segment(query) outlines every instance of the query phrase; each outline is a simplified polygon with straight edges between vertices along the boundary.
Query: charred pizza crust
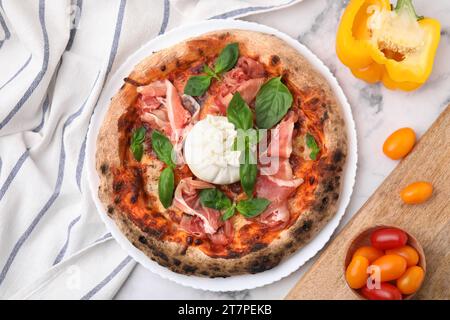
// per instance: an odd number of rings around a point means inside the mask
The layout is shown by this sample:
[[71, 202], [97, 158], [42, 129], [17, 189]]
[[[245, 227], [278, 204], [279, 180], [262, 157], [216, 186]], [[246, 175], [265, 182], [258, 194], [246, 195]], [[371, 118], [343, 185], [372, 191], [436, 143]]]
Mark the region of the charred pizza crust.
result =
[[[249, 31], [235, 30], [226, 30], [206, 34], [186, 41], [164, 50], [155, 53], [137, 65], [120, 90], [112, 99], [110, 107], [100, 131], [97, 142], [96, 165], [100, 177], [99, 196], [109, 215], [133, 245], [159, 264], [179, 273], [213, 277], [223, 277], [246, 273], [258, 273], [272, 268], [279, 264], [282, 259], [290, 255], [310, 241], [336, 213], [347, 152], [347, 142], [346, 131], [339, 103], [326, 80], [310, 64], [304, 57], [286, 43], [273, 35]], [[230, 42], [238, 42], [243, 55], [255, 57], [273, 72], [279, 74], [300, 92], [316, 92], [319, 96], [312, 101], [308, 101], [309, 107], [320, 114], [325, 138], [326, 152], [318, 161], [321, 178], [315, 190], [314, 197], [308, 207], [290, 227], [280, 232], [279, 236], [266, 246], [255, 245], [250, 253], [239, 257], [216, 258], [210, 257], [194, 246], [161, 240], [159, 233], [143, 232], [120, 208], [114, 201], [113, 179], [112, 168], [120, 166], [118, 120], [125, 111], [137, 98], [136, 86], [147, 84], [158, 78], [163, 78], [174, 69], [184, 67], [193, 63], [205, 55], [216, 55], [224, 45]]]

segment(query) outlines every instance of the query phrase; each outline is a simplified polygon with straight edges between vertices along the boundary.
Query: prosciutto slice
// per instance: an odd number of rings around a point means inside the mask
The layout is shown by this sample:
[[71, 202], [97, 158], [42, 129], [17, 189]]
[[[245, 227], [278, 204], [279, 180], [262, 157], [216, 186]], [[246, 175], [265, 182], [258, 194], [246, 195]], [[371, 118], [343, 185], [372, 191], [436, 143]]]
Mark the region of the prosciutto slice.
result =
[[175, 190], [174, 202], [174, 206], [185, 213], [182, 218], [179, 226], [188, 232], [197, 236], [204, 236], [205, 234], [210, 238], [213, 243], [224, 245], [231, 241], [233, 234], [233, 226], [230, 221], [224, 222], [220, 219], [221, 213], [217, 210], [205, 207], [201, 205], [199, 195], [199, 190], [215, 187], [213, 185], [203, 181], [190, 178], [182, 179]]
[[170, 137], [172, 141], [176, 141], [179, 138], [181, 129], [190, 122], [191, 116], [189, 112], [183, 107], [180, 96], [173, 85], [168, 79], [164, 81], [156, 81], [148, 85], [137, 88], [137, 92], [141, 94], [141, 99], [139, 103], [142, 120], [146, 121], [157, 126], [155, 129], [159, 129], [165, 132]]
[[190, 127], [187, 127], [191, 121], [192, 117], [188, 110], [183, 107], [182, 101], [177, 91], [174, 86], [168, 79], [164, 81], [156, 81], [148, 85], [137, 88], [137, 92], [141, 94], [138, 103], [141, 119], [145, 122], [149, 123], [152, 128], [162, 131], [171, 141], [175, 148], [178, 163], [182, 163], [183, 159], [181, 150], [183, 141]]
[[248, 57], [240, 57], [235, 68], [225, 74], [220, 87], [219, 88], [219, 93], [215, 99], [215, 102], [218, 107], [221, 114], [225, 114], [228, 105], [231, 100], [234, 93], [239, 92], [248, 105], [255, 99], [260, 88], [266, 80], [266, 74], [262, 64]]
[[265, 77], [266, 73], [263, 65], [255, 60], [248, 57], [240, 57], [237, 63], [237, 67], [242, 69], [244, 73], [248, 75], [251, 78], [256, 78]]
[[287, 199], [303, 181], [302, 179], [294, 179], [292, 169], [289, 162], [289, 158], [292, 151], [292, 136], [295, 122], [297, 121], [296, 115], [291, 111], [284, 120], [273, 130], [271, 141], [266, 151], [263, 155], [272, 159], [272, 164], [278, 160], [278, 164], [274, 168], [265, 166], [260, 168], [260, 175], [257, 180], [256, 187], [257, 196], [265, 198], [272, 202], [265, 211], [259, 216], [259, 220], [263, 223], [273, 227], [283, 227], [289, 222], [289, 211], [287, 205]]

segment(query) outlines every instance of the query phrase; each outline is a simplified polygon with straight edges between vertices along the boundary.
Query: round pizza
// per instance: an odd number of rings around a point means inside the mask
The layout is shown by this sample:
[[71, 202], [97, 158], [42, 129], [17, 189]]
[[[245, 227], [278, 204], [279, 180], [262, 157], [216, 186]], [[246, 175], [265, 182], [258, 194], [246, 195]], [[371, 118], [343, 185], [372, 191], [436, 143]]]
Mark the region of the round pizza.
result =
[[272, 268], [311, 240], [336, 213], [340, 194], [347, 151], [346, 129], [339, 103], [329, 84], [299, 52], [274, 35], [244, 30], [222, 30], [192, 38], [151, 55], [136, 66], [112, 100], [97, 140], [96, 165], [100, 178], [99, 196], [108, 213], [132, 244], [153, 260], [175, 272], [191, 275], [218, 277], [261, 272]]

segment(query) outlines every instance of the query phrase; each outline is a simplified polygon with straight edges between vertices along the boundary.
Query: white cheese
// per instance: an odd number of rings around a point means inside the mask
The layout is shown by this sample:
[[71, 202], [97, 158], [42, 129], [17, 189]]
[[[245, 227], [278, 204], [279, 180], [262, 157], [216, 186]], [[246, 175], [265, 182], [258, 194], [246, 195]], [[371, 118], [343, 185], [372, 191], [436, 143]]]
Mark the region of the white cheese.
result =
[[234, 125], [228, 121], [226, 117], [207, 115], [206, 118], [196, 123], [187, 136], [184, 145], [184, 154], [186, 162], [194, 175], [204, 181], [216, 184], [228, 184], [239, 181], [239, 162], [240, 152], [231, 150], [237, 134]]

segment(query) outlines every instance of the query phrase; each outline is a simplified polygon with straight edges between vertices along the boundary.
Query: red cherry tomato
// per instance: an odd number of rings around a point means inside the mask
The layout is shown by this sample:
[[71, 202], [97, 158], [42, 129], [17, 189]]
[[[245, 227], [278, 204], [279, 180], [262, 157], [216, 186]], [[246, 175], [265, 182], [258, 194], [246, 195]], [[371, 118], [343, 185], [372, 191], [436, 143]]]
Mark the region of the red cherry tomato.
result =
[[401, 230], [394, 228], [385, 228], [379, 229], [374, 231], [371, 236], [371, 242], [372, 246], [378, 249], [383, 250], [388, 250], [398, 248], [406, 245], [408, 238], [405, 232]]
[[369, 289], [367, 286], [361, 289], [360, 292], [366, 299], [373, 300], [402, 300], [402, 295], [399, 289], [393, 285], [388, 283], [381, 283], [379, 289], [373, 288], [375, 289]]

